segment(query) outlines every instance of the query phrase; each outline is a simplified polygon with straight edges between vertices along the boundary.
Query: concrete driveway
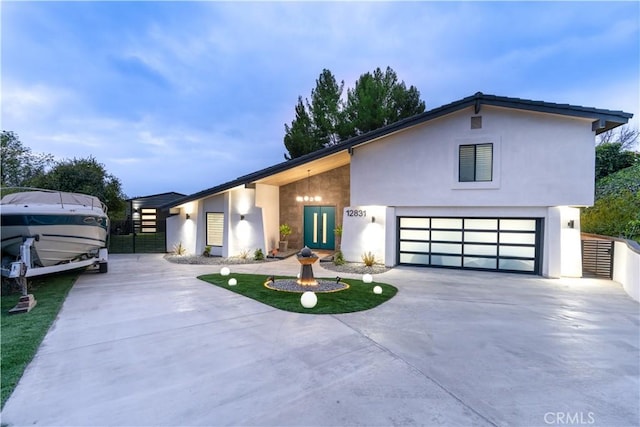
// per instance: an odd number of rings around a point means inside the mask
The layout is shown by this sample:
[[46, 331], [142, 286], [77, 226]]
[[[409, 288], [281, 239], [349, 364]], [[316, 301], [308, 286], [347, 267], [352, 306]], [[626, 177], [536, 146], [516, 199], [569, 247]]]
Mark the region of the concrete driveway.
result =
[[[399, 287], [398, 296], [372, 311], [340, 315], [313, 315], [282, 312], [195, 279], [200, 274], [218, 271], [220, 267], [170, 264], [159, 255], [112, 255], [108, 274], [84, 273], [70, 292], [59, 316], [2, 413], [2, 424], [26, 426], [159, 426], [279, 425], [330, 426], [344, 425], [525, 426], [566, 425], [633, 426], [639, 424], [639, 365], [640, 307], [614, 281], [551, 279], [514, 275], [398, 267], [375, 278]], [[235, 271], [275, 274], [296, 274], [295, 259], [278, 262], [231, 267]], [[316, 277], [323, 277], [323, 269], [315, 267]]]

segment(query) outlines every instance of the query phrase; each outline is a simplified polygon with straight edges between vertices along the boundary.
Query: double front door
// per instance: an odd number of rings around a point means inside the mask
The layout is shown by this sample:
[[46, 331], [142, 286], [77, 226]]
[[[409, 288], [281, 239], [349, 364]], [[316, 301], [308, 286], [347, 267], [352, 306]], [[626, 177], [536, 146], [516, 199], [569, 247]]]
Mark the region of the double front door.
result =
[[312, 249], [316, 249], [335, 250], [335, 245], [334, 231], [335, 227], [335, 206], [304, 206], [304, 244]]

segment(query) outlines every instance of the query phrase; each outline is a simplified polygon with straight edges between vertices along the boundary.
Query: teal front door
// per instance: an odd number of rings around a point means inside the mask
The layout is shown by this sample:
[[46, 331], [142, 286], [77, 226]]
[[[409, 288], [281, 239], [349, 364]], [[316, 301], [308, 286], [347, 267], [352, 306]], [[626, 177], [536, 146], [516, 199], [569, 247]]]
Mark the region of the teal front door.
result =
[[334, 236], [335, 222], [335, 207], [331, 206], [304, 206], [304, 244], [312, 249], [316, 249], [335, 250]]

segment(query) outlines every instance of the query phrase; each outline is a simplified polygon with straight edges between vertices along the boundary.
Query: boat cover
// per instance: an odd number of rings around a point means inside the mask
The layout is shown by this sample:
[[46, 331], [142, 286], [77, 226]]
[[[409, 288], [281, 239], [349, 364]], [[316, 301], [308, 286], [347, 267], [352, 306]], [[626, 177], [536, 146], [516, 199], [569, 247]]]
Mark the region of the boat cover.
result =
[[0, 204], [4, 205], [9, 204], [15, 205], [32, 204], [75, 205], [84, 206], [88, 208], [105, 211], [106, 209], [99, 199], [93, 196], [75, 193], [59, 192], [33, 191], [15, 193], [6, 195], [0, 200]]

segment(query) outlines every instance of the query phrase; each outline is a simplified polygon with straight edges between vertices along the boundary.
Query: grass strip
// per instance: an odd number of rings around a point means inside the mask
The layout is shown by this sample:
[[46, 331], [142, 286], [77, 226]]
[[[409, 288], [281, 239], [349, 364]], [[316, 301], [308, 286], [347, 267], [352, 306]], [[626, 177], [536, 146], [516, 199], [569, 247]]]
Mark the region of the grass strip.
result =
[[[281, 310], [299, 313], [322, 314], [335, 314], [357, 312], [371, 309], [391, 299], [398, 291], [396, 287], [388, 284], [375, 282], [366, 284], [360, 280], [354, 279], [342, 279], [341, 281], [349, 284], [349, 288], [338, 292], [316, 293], [318, 301], [316, 307], [309, 309], [302, 307], [300, 300], [301, 294], [297, 293], [280, 291], [269, 289], [264, 286], [269, 276], [261, 275], [235, 273], [228, 276], [222, 276], [218, 274], [211, 274], [199, 276], [198, 278], [212, 284], [271, 306]], [[227, 281], [231, 278], [235, 278], [239, 284], [230, 287]], [[376, 285], [382, 288], [382, 294], [374, 294], [373, 289]], [[276, 276], [275, 279], [289, 279], [292, 277]], [[317, 280], [334, 280], [333, 278]]]
[[2, 374], [0, 379], [1, 389], [1, 406], [3, 407], [23, 374], [26, 367], [31, 361], [43, 339], [57, 315], [69, 291], [75, 282], [80, 272], [76, 271], [55, 275], [30, 279], [29, 292], [33, 294], [38, 304], [28, 313], [10, 315], [8, 311], [15, 306], [20, 298], [20, 294], [14, 294], [2, 297], [0, 305], [1, 312], [0, 319], [1, 336], [0, 367]]

